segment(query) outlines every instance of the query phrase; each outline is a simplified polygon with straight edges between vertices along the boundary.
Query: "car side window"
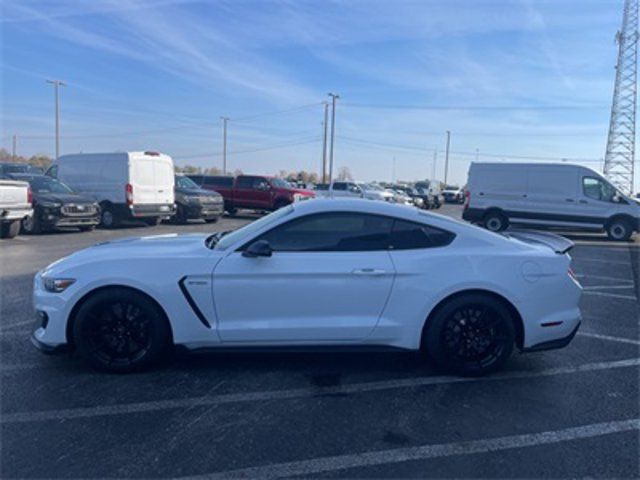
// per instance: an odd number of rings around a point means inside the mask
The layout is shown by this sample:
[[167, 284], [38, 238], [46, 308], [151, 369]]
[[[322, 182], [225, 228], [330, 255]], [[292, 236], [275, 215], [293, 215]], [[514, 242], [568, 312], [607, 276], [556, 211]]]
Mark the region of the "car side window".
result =
[[239, 177], [237, 181], [237, 188], [240, 189], [252, 189], [253, 187], [254, 177]]
[[345, 252], [387, 250], [393, 219], [376, 215], [342, 212], [315, 214], [296, 219], [277, 227], [263, 235], [259, 239], [268, 241], [274, 251], [287, 252]]
[[46, 175], [53, 178], [57, 178], [58, 174], [58, 167], [57, 165], [53, 165], [46, 171]]
[[333, 190], [336, 191], [345, 191], [347, 188], [347, 184], [342, 182], [335, 182], [333, 185]]
[[455, 237], [453, 233], [426, 225], [402, 220], [395, 220], [392, 230], [390, 241], [390, 249], [397, 250], [422, 249], [428, 248], [441, 247], [448, 245], [452, 242]]
[[583, 177], [583, 192], [585, 196], [593, 199], [608, 202], [613, 202], [616, 192], [612, 186], [595, 177]]
[[253, 180], [252, 187], [253, 189], [262, 191], [269, 190], [270, 186], [267, 180], [263, 178], [257, 177], [256, 176]]

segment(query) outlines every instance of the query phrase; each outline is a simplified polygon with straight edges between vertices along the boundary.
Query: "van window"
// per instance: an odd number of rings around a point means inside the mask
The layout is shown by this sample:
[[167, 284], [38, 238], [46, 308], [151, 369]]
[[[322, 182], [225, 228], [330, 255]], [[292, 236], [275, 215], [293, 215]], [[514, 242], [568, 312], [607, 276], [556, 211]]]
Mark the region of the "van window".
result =
[[252, 189], [253, 187], [254, 181], [254, 177], [250, 177], [247, 176], [243, 177], [239, 177], [237, 181], [237, 188], [240, 189]]
[[598, 178], [592, 177], [583, 177], [583, 192], [585, 196], [593, 199], [608, 202], [613, 202], [613, 199], [616, 194], [615, 188], [608, 183]]
[[53, 178], [57, 178], [58, 174], [58, 167], [57, 165], [53, 165], [46, 171], [46, 175]]

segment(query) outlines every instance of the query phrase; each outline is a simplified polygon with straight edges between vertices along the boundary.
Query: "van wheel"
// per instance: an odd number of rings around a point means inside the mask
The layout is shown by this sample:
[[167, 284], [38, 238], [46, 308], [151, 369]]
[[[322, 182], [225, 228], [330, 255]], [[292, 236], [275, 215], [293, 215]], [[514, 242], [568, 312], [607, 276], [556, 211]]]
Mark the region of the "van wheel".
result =
[[2, 223], [0, 227], [0, 238], [6, 238], [8, 239], [15, 238], [18, 234], [20, 230], [20, 220], [15, 220], [11, 222]]
[[106, 228], [114, 228], [118, 226], [120, 222], [119, 219], [111, 206], [105, 205], [101, 210], [101, 225]]
[[423, 349], [441, 368], [466, 376], [475, 376], [484, 375], [498, 370], [505, 364], [514, 349], [516, 334], [514, 322], [507, 308], [499, 302], [482, 294], [466, 294], [453, 299], [440, 308], [429, 321], [423, 341]]
[[625, 241], [629, 240], [633, 232], [632, 226], [628, 220], [622, 218], [618, 218], [611, 221], [607, 226], [606, 231], [608, 236], [611, 240], [618, 241]]
[[495, 232], [499, 232], [505, 230], [509, 225], [509, 221], [505, 215], [498, 211], [493, 211], [486, 214], [483, 221], [485, 229]]

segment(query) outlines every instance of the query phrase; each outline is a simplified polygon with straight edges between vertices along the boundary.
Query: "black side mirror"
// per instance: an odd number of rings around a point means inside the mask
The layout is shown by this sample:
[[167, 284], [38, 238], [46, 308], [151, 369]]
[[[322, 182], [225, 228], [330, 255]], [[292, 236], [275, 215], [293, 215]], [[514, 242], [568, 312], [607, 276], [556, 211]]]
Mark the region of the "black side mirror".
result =
[[243, 252], [242, 255], [247, 258], [266, 257], [271, 257], [273, 251], [268, 241], [264, 240], [259, 240], [249, 245]]

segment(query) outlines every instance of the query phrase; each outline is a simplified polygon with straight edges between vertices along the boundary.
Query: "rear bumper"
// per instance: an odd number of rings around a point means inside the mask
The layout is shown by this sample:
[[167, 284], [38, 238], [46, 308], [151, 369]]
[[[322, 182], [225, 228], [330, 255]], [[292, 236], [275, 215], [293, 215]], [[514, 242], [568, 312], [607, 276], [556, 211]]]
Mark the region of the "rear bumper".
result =
[[29, 204], [24, 206], [19, 206], [8, 208], [0, 208], [0, 222], [11, 222], [16, 220], [20, 220], [24, 218], [33, 214], [33, 209]]
[[134, 218], [157, 217], [169, 217], [174, 214], [176, 209], [175, 204], [136, 204], [129, 206], [129, 215]]
[[528, 353], [562, 348], [566, 347], [573, 339], [577, 333], [580, 327], [581, 323], [579, 321], [578, 323], [570, 334], [565, 337], [536, 344], [522, 350], [523, 353]]

